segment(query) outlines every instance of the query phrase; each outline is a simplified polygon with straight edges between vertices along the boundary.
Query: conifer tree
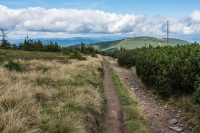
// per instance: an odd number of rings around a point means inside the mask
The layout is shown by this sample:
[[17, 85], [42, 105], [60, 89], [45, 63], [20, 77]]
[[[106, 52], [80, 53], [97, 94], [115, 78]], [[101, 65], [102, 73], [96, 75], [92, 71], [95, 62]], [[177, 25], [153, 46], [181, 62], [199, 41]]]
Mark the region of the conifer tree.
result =
[[12, 45], [8, 42], [7, 41], [5, 38], [8, 38], [5, 32], [5, 31], [2, 30], [4, 29], [1, 29], [2, 33], [2, 35], [1, 34], [0, 37], [2, 36], [2, 40], [1, 39], [2, 42], [0, 48], [5, 49], [12, 49], [11, 46]]
[[71, 46], [70, 47], [69, 52], [72, 53], [73, 53], [73, 50]]

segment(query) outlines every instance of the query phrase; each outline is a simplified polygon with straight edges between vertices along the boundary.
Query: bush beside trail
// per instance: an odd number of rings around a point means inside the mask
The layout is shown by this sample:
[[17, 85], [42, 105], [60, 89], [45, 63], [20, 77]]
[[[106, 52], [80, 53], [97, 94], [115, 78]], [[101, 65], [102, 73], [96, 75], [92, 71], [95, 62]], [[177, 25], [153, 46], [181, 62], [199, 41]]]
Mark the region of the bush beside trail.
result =
[[135, 66], [137, 74], [148, 87], [152, 87], [156, 89], [160, 94], [166, 96], [170, 96], [175, 94], [177, 95], [190, 94], [194, 93], [195, 101], [200, 103], [198, 99], [200, 95], [199, 88], [200, 84], [194, 82], [199, 81], [198, 77], [200, 74], [200, 68], [199, 64], [200, 60], [200, 45], [195, 42], [195, 43], [187, 45], [178, 45], [174, 47], [166, 47], [168, 46], [160, 47], [160, 46], [153, 48], [152, 46], [139, 48], [133, 50], [129, 50], [113, 51], [106, 54], [118, 58], [118, 62], [120, 66], [125, 66], [129, 67]]
[[122, 52], [117, 54], [118, 58], [118, 62], [120, 66], [126, 66], [130, 68], [131, 67], [135, 65], [135, 58], [134, 54], [130, 51], [125, 51], [127, 52]]
[[195, 91], [193, 95], [194, 101], [200, 105], [200, 78], [198, 74], [196, 78], [197, 78], [197, 81], [195, 83]]
[[156, 49], [151, 49], [145, 52], [141, 51], [141, 52], [137, 54], [136, 61], [137, 59], [136, 67], [137, 73], [140, 77], [144, 83], [151, 87], [155, 87], [161, 94], [170, 95], [174, 93], [178, 94], [189, 93], [193, 93], [195, 89], [194, 86], [196, 80], [196, 76], [198, 75], [200, 71], [199, 64], [200, 60], [200, 56], [198, 56], [200, 48], [198, 44], [193, 44], [189, 45], [186, 45], [167, 48], [167, 47]]

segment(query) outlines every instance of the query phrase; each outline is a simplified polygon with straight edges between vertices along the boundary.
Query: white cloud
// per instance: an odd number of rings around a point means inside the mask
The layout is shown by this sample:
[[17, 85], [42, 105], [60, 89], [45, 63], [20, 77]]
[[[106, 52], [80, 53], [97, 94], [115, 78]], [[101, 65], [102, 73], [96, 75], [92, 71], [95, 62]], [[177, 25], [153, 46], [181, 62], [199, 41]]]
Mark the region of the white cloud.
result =
[[67, 9], [61, 8], [63, 9], [54, 9], [46, 10], [43, 8], [38, 7], [23, 9], [15, 9], [17, 10], [10, 9], [4, 6], [0, 5], [0, 23], [1, 27], [6, 29], [7, 30], [16, 30], [39, 31], [47, 31], [58, 32], [81, 33], [113, 33], [117, 32], [117, 33], [130, 31], [134, 30], [132, 29], [139, 24], [144, 22], [146, 18], [146, 16], [140, 16], [128, 15], [128, 14], [124, 16], [120, 14], [116, 14], [106, 13], [102, 11], [94, 10], [85, 10]]
[[189, 15], [189, 17], [191, 21], [191, 22], [200, 24], [200, 11], [197, 10], [195, 11]]
[[158, 15], [151, 19], [147, 21], [147, 16], [141, 15], [136, 16], [133, 14], [128, 14], [124, 15], [120, 14], [108, 13], [102, 11], [94, 10], [88, 10], [66, 9], [63, 8], [59, 9], [53, 9], [47, 10], [43, 8], [38, 7], [18, 9], [11, 9], [4, 6], [0, 4], [0, 27], [9, 32], [11, 36], [17, 36], [17, 34], [46, 35], [57, 35], [62, 34], [66, 35], [73, 34], [131, 34], [138, 33], [136, 34], [162, 35], [166, 35], [167, 26], [166, 21], [169, 20], [170, 24], [170, 34], [194, 34], [200, 32], [200, 11], [195, 11], [185, 18], [179, 19], [168, 18], [159, 16]]

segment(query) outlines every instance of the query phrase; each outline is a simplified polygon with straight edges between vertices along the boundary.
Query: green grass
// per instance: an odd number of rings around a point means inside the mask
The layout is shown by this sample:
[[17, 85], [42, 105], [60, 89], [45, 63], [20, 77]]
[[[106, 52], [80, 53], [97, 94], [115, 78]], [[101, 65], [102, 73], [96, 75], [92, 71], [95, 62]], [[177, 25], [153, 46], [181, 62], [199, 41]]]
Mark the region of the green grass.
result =
[[134, 98], [132, 93], [128, 90], [121, 80], [116, 71], [112, 68], [111, 64], [107, 61], [108, 62], [108, 66], [112, 76], [112, 80], [115, 86], [115, 89], [116, 91], [119, 95], [119, 99], [122, 106], [125, 112], [125, 123], [126, 129], [125, 129], [127, 133], [149, 133], [148, 127], [147, 126], [146, 121], [140, 110], [137, 102]]
[[[142, 46], [145, 47], [145, 43], [147, 47], [148, 47], [150, 43], [153, 47], [160, 46], [166, 46], [167, 44], [167, 39], [165, 38], [160, 39], [151, 37], [138, 37], [134, 38], [131, 38], [123, 40], [116, 41], [104, 42], [96, 44], [93, 45], [99, 45], [99, 49], [107, 51], [111, 51], [115, 49], [116, 48], [120, 49], [122, 45], [123, 48], [130, 49], [141, 48]], [[183, 40], [182, 40], [170, 38], [169, 40], [169, 44], [170, 46], [174, 46], [178, 44], [184, 44], [191, 43]]]
[[13, 59], [29, 60], [38, 59], [46, 60], [50, 60], [50, 61], [55, 59], [62, 63], [67, 63], [65, 64], [69, 63], [68, 57], [67, 55], [63, 55], [60, 53], [44, 52], [40, 52], [34, 51], [32, 52], [28, 51], [14, 50], [16, 51], [10, 50], [4, 50], [0, 49], [0, 64], [1, 64], [5, 61], [7, 61]]

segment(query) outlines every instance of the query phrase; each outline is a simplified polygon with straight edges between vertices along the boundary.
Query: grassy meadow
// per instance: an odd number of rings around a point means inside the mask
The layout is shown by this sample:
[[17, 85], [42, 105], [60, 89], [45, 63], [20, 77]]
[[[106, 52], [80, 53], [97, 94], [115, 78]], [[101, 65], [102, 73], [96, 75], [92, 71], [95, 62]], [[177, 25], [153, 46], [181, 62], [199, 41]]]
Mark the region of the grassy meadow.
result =
[[[107, 51], [111, 51], [115, 49], [116, 48], [120, 49], [122, 47], [127, 49], [131, 49], [140, 48], [147, 46], [148, 47], [150, 43], [153, 47], [162, 46], [167, 46], [167, 38], [162, 38], [146, 37], [137, 37], [135, 38], [130, 38], [122, 40], [106, 42], [103, 42], [94, 44], [94, 48], [95, 46], [99, 49]], [[172, 46], [176, 46], [178, 44], [188, 44], [191, 43], [183, 40], [176, 39], [170, 38], [169, 38], [169, 45]]]
[[[69, 60], [67, 56], [59, 53], [31, 52], [21, 51], [0, 50], [0, 132], [9, 133], [17, 132], [18, 133], [38, 133], [42, 132], [51, 133], [75, 133], [96, 132], [100, 132], [101, 130], [99, 126], [102, 120], [103, 114], [103, 109], [105, 106], [105, 95], [103, 89], [103, 78], [102, 57], [94, 58], [86, 56], [87, 60], [82, 61], [74, 60]], [[14, 62], [18, 62], [22, 67], [22, 71], [18, 72], [13, 70], [11, 71], [3, 66], [12, 58]]]

